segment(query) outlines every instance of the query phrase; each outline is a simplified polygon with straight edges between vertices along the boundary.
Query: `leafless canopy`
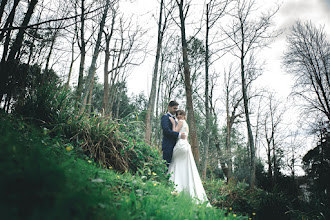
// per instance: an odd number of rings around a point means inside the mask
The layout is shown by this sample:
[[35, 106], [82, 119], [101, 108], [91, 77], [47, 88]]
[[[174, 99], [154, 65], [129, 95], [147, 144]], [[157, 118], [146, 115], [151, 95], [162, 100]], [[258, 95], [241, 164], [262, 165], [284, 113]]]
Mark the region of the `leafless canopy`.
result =
[[306, 109], [309, 109], [309, 113], [312, 111], [318, 114], [322, 113], [323, 117], [327, 117], [327, 120], [330, 120], [330, 75], [329, 71], [330, 65], [330, 46], [329, 42], [326, 38], [326, 34], [322, 27], [318, 28], [314, 26], [311, 22], [307, 22], [303, 23], [298, 20], [291, 29], [291, 34], [287, 37], [288, 47], [284, 57], [284, 64], [289, 73], [295, 77], [294, 94], [300, 97], [307, 102]]

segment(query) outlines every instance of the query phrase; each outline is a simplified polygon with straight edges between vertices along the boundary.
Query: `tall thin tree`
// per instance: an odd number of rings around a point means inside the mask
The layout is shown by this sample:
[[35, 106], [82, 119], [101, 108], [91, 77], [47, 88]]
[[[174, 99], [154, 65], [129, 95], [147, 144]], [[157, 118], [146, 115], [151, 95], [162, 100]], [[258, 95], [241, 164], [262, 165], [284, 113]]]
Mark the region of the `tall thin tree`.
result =
[[[76, 33], [77, 35], [77, 40], [80, 51], [80, 61], [79, 70], [78, 83], [76, 92], [77, 94], [76, 95], [78, 102], [81, 98], [81, 94], [83, 89], [83, 81], [85, 65], [86, 53], [86, 49], [85, 30], [85, 19], [86, 21], [85, 15], [86, 11], [85, 6], [85, 0], [81, 0], [80, 11], [80, 36], [78, 36], [78, 32]], [[76, 4], [78, 4], [78, 0], [76, 0]]]
[[114, 31], [114, 27], [117, 15], [117, 9], [113, 7], [112, 10], [112, 19], [111, 23], [110, 32], [108, 32], [104, 30], [105, 39], [106, 43], [105, 50], [104, 72], [104, 86], [103, 105], [103, 113], [104, 115], [108, 115], [109, 111], [108, 107], [109, 105], [109, 70], [110, 50], [110, 42], [112, 38]]
[[85, 109], [87, 101], [88, 96], [91, 96], [92, 90], [91, 88], [93, 84], [92, 80], [93, 81], [96, 70], [96, 62], [99, 54], [102, 36], [103, 31], [105, 24], [105, 23], [109, 8], [110, 8], [110, 0], [106, 0], [105, 5], [100, 24], [96, 42], [92, 58], [91, 66], [90, 66], [86, 80], [85, 86], [83, 94], [82, 101], [83, 104], [81, 109], [82, 113]]
[[167, 16], [165, 19], [164, 24], [162, 24], [164, 5], [164, 0], [161, 0], [160, 5], [160, 9], [158, 23], [158, 30], [157, 47], [155, 60], [153, 73], [151, 89], [149, 97], [148, 105], [145, 122], [145, 142], [151, 144], [151, 139], [152, 121], [155, 104], [156, 92], [157, 77], [158, 71], [158, 67], [161, 51], [162, 45], [162, 41], [164, 33], [166, 26]]
[[187, 48], [188, 48], [186, 37], [185, 22], [187, 12], [189, 8], [188, 6], [186, 9], [186, 11], [184, 11], [184, 0], [176, 0], [177, 5], [179, 10], [180, 23], [181, 37], [182, 51], [184, 70], [184, 78], [186, 94], [186, 99], [188, 115], [188, 121], [190, 132], [191, 144], [192, 150], [196, 164], [199, 165], [199, 151], [197, 133], [195, 121], [195, 117], [193, 105], [192, 90], [191, 82], [190, 71], [189, 61]]
[[272, 27], [271, 20], [280, 7], [276, 7], [275, 10], [267, 11], [267, 13], [262, 13], [258, 19], [252, 17], [252, 12], [256, 12], [256, 4], [255, 0], [236, 0], [235, 10], [233, 14], [233, 20], [232, 31], [226, 33], [228, 37], [232, 42], [237, 51], [237, 52], [232, 51], [232, 54], [237, 57], [240, 61], [241, 86], [242, 92], [245, 116], [248, 135], [248, 142], [250, 157], [250, 187], [255, 188], [255, 174], [256, 170], [255, 157], [255, 151], [254, 138], [252, 130], [252, 126], [250, 116], [249, 101], [248, 86], [251, 75], [255, 74], [255, 66], [250, 66], [256, 64], [253, 62], [248, 63], [253, 59], [253, 51], [261, 48], [269, 44], [271, 39], [277, 36], [279, 33], [275, 31], [272, 32], [268, 30]]
[[204, 149], [205, 147], [205, 154], [204, 152], [205, 157], [203, 162], [202, 171], [202, 176], [205, 180], [206, 175], [208, 159], [208, 155], [210, 139], [209, 135], [210, 125], [210, 120], [209, 97], [209, 72], [211, 55], [209, 51], [210, 44], [209, 41], [210, 30], [215, 24], [223, 15], [226, 9], [228, 4], [228, 0], [222, 1], [210, 0], [206, 5], [206, 9], [205, 40], [205, 61], [204, 59], [205, 65], [205, 92], [204, 94], [205, 98], [204, 102], [205, 106], [205, 144]]
[[8, 56], [8, 60], [12, 60], [15, 59], [16, 56], [21, 48], [25, 31], [27, 27], [28, 23], [29, 23], [38, 0], [31, 0], [29, 4], [27, 12], [26, 12], [22, 23], [18, 33], [10, 49], [9, 55]]

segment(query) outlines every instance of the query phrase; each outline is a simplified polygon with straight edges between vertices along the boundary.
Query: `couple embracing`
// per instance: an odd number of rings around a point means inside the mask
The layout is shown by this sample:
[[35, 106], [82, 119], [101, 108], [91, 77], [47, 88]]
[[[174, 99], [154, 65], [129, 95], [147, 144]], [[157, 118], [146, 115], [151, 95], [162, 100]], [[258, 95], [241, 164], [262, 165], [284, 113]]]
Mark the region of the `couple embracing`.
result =
[[[161, 121], [161, 125], [163, 132], [162, 148], [163, 154], [163, 159], [166, 160], [168, 168], [168, 173], [171, 173], [170, 179], [176, 186], [176, 190], [179, 192], [183, 191], [199, 202], [202, 203], [208, 200], [199, 175], [194, 159], [190, 145], [188, 141], [189, 128], [186, 119], [186, 113], [182, 110], [178, 110], [179, 105], [175, 100], [168, 103], [168, 113], [162, 116]], [[209, 202], [207, 206], [210, 206]]]

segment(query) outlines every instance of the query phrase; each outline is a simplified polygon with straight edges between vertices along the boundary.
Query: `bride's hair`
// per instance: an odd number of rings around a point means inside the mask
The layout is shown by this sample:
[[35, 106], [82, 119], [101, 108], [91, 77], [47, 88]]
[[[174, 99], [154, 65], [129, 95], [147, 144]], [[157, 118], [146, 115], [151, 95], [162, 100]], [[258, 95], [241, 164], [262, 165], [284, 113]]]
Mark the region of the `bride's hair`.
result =
[[182, 115], [186, 121], [186, 114], [184, 110], [179, 110], [177, 111], [176, 112], [176, 117], [178, 115]]

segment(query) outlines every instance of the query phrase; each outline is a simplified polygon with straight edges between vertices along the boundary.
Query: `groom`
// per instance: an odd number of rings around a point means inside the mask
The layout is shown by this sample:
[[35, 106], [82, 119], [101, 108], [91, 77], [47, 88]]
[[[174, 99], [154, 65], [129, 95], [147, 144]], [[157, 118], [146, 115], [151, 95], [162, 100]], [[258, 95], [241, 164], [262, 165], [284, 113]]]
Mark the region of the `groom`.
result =
[[170, 120], [171, 116], [174, 120], [175, 118], [175, 114], [178, 109], [178, 105], [180, 105], [175, 101], [170, 101], [168, 105], [168, 113], [162, 116], [161, 121], [161, 125], [163, 132], [162, 148], [163, 154], [163, 159], [167, 161], [167, 165], [168, 167], [170, 163], [172, 158], [173, 149], [175, 145], [178, 138], [186, 139], [186, 134], [173, 131], [173, 126]]

